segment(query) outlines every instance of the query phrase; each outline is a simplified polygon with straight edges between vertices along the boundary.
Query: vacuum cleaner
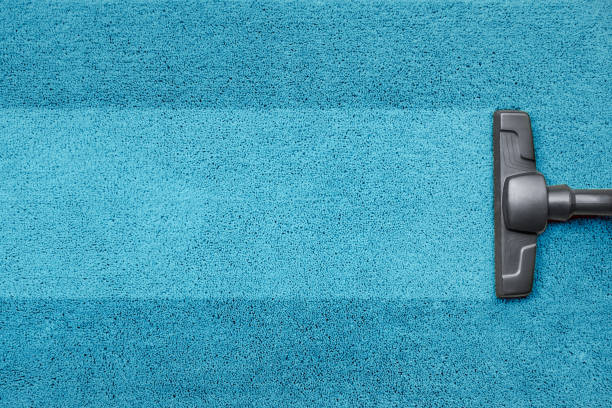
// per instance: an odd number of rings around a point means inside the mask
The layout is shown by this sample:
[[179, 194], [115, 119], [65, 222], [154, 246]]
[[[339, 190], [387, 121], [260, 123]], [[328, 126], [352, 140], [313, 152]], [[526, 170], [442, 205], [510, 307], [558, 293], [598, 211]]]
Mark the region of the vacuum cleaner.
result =
[[496, 294], [498, 298], [515, 298], [528, 296], [532, 289], [538, 236], [546, 228], [548, 220], [565, 221], [574, 216], [612, 216], [612, 189], [586, 190], [572, 189], [565, 185], [547, 186], [544, 176], [536, 170], [536, 164], [530, 116], [524, 111], [499, 110], [494, 113], [493, 125], [494, 167], [495, 278]]

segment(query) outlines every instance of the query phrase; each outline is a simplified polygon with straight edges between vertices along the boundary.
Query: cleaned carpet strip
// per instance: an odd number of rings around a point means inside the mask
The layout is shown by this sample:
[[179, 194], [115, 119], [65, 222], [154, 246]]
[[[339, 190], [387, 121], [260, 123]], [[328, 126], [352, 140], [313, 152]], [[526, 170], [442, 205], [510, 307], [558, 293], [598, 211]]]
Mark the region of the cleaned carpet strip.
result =
[[[245, 110], [49, 110], [3, 110], [4, 122], [0, 193], [5, 277], [0, 286], [0, 296], [71, 298], [119, 297], [291, 297], [321, 299], [338, 297], [441, 298], [490, 299], [493, 294], [493, 224], [491, 115], [489, 111], [279, 110], [262, 112]], [[573, 292], [579, 284], [609, 292], [612, 263], [609, 246], [612, 224], [595, 218], [552, 227], [541, 236], [536, 287], [544, 297]], [[585, 116], [571, 125], [581, 133], [568, 133], [566, 147], [559, 148], [555, 129], [535, 132], [540, 169], [586, 188], [612, 179], [612, 157], [602, 153], [611, 147], [605, 122]], [[554, 122], [560, 116], [536, 113], [534, 121], [539, 126], [565, 126]], [[562, 170], [547, 171], [561, 161], [576, 173], [566, 176]]]

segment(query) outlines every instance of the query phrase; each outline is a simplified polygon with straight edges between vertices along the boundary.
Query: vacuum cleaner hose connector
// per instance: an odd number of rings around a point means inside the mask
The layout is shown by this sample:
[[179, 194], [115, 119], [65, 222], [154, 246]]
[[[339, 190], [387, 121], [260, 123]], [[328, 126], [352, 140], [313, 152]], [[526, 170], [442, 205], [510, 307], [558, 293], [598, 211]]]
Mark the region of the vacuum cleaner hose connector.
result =
[[575, 215], [592, 216], [612, 216], [612, 189], [578, 189], [574, 190], [565, 185], [548, 186], [548, 220], [565, 221]]

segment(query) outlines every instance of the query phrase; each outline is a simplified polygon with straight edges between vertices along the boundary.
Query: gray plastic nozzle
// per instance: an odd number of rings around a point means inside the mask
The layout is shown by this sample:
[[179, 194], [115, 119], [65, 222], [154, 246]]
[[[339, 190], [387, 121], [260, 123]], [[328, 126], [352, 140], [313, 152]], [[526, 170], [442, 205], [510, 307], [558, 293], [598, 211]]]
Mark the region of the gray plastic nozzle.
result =
[[494, 113], [493, 123], [494, 171], [495, 268], [496, 295], [501, 298], [523, 297], [528, 295], [532, 288], [537, 246], [537, 237], [546, 228], [548, 220], [565, 221], [576, 215], [587, 215], [612, 216], [612, 189], [592, 190], [573, 190], [565, 185], [547, 186], [544, 176], [536, 170], [536, 166], [530, 117], [526, 112], [502, 110]]

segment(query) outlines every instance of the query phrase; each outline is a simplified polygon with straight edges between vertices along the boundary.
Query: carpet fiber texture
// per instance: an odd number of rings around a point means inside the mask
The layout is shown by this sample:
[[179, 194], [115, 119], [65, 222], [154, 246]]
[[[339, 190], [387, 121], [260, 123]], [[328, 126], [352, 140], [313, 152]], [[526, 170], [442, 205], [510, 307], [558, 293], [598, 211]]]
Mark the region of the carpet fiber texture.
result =
[[609, 406], [612, 402], [612, 221], [590, 217], [549, 226], [539, 239], [534, 291], [526, 300], [500, 301], [494, 294], [492, 113], [499, 108], [527, 110], [531, 115], [538, 166], [550, 184], [566, 183], [575, 188], [612, 187], [612, 4], [608, 1], [583, 2], [399, 1], [107, 1], [5, 1], [0, 16], [0, 406], [273, 406]]

